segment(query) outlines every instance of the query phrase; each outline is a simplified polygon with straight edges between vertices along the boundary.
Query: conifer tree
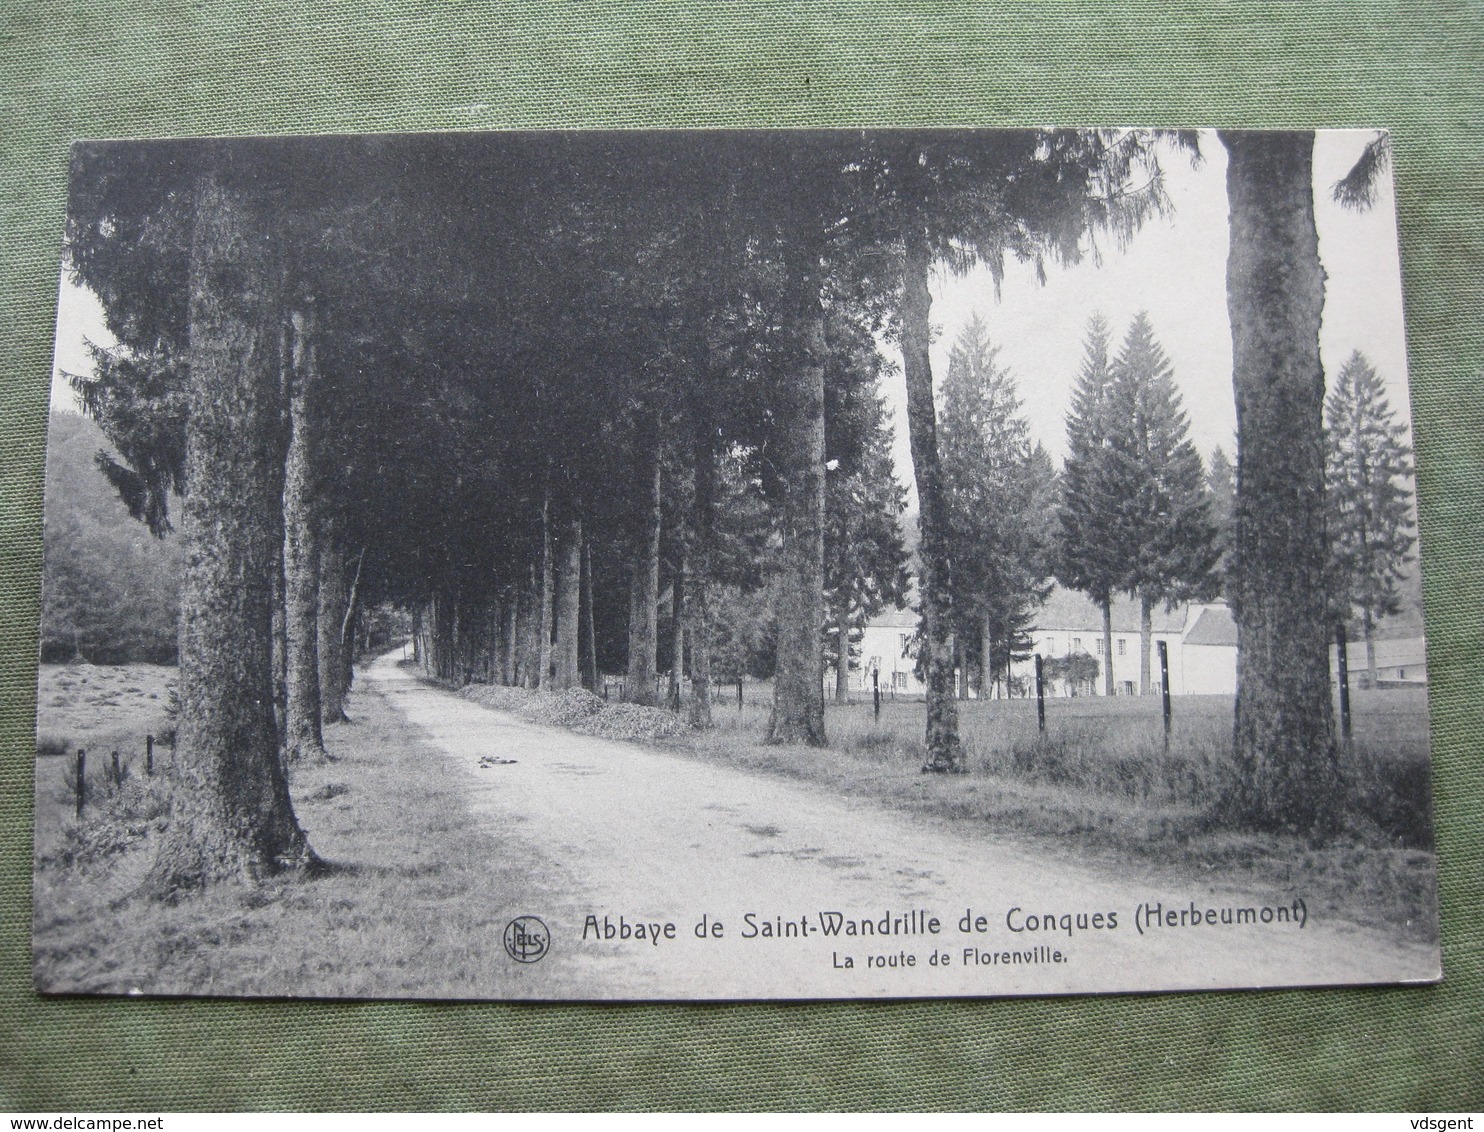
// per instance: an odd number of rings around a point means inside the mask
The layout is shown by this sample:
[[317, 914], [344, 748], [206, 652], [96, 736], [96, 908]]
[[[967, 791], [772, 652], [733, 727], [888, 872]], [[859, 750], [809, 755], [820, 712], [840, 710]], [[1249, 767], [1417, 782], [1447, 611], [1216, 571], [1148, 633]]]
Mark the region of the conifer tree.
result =
[[[1110, 353], [1111, 328], [1101, 314], [1092, 315], [1084, 342], [1084, 356], [1067, 421], [1069, 452], [1063, 468], [1061, 498], [1059, 509], [1060, 539], [1056, 573], [1062, 584], [1086, 594], [1102, 611], [1105, 660], [1112, 655], [1111, 601], [1115, 592], [1125, 588], [1129, 564], [1117, 541], [1117, 517], [1124, 500], [1125, 485], [1120, 484], [1110, 436], [1114, 374]], [[1104, 665], [1104, 695], [1113, 694], [1112, 668], [1110, 663]]]
[[[940, 416], [941, 448], [955, 573], [953, 602], [961, 641], [977, 641], [981, 696], [986, 694], [996, 672], [1009, 660], [1034, 608], [1045, 600], [1051, 532], [1045, 522], [1047, 495], [1054, 480], [1043, 450], [1037, 460], [1011, 374], [998, 364], [984, 321], [976, 314], [962, 331], [951, 353]], [[960, 689], [967, 689], [966, 665]]]
[[1228, 572], [1234, 535], [1236, 479], [1235, 467], [1221, 446], [1217, 446], [1212, 452], [1207, 468], [1205, 480], [1210, 499], [1210, 511], [1213, 524], [1216, 528], [1221, 557], [1219, 570], [1224, 581]]
[[1399, 611], [1401, 601], [1398, 586], [1415, 540], [1412, 534], [1409, 449], [1405, 442], [1405, 428], [1395, 420], [1380, 378], [1365, 356], [1356, 350], [1342, 366], [1325, 406], [1327, 447], [1326, 480], [1332, 580], [1331, 596], [1341, 617], [1358, 616], [1365, 645], [1370, 687], [1376, 684], [1374, 633], [1376, 622]]
[[886, 422], [877, 384], [872, 383], [864, 397], [866, 418], [860, 452], [849, 463], [833, 461], [827, 476], [825, 551], [827, 603], [835, 639], [836, 702], [847, 700], [852, 637], [889, 604], [900, 608], [908, 592], [907, 553], [899, 521], [906, 508], [906, 490], [896, 478], [892, 452], [892, 430]]
[[1124, 497], [1116, 513], [1115, 547], [1127, 562], [1127, 575], [1122, 587], [1140, 604], [1140, 695], [1151, 692], [1152, 612], [1154, 605], [1209, 598], [1216, 593], [1219, 551], [1200, 455], [1188, 438], [1189, 427], [1173, 377], [1173, 367], [1156, 339], [1146, 313], [1134, 317], [1114, 365], [1109, 438], [1116, 477]]

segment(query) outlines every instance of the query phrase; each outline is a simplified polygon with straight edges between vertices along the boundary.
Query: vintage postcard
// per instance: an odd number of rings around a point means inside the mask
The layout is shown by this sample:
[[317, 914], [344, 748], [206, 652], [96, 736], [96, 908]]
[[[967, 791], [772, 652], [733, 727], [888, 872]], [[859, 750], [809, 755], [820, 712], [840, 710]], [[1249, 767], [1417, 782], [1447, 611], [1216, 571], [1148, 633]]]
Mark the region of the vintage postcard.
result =
[[78, 142], [72, 157], [48, 452], [36, 787], [34, 982], [43, 993], [543, 1000], [849, 999], [1409, 983], [1441, 978], [1430, 796], [1427, 683], [1398, 249], [1385, 133], [1041, 129], [510, 133]]

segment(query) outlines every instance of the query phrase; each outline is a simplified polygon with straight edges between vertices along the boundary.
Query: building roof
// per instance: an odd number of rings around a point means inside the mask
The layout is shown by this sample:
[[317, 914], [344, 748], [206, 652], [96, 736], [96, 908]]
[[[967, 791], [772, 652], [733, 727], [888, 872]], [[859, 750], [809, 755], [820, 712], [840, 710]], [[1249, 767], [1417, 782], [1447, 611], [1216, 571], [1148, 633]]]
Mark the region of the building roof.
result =
[[871, 618], [867, 625], [872, 628], [883, 628], [916, 630], [919, 624], [919, 615], [911, 609], [905, 610], [888, 609], [875, 617]]
[[1237, 628], [1229, 609], [1224, 606], [1213, 606], [1202, 609], [1194, 624], [1184, 638], [1184, 643], [1188, 645], [1235, 647], [1237, 643]]
[[[1043, 607], [1036, 611], [1032, 628], [1034, 632], [1074, 632], [1095, 636], [1102, 631], [1102, 611], [1089, 599], [1078, 592], [1056, 587]], [[1126, 597], [1114, 597], [1111, 608], [1113, 632], [1124, 634], [1137, 634], [1140, 630], [1140, 611], [1138, 603]], [[1187, 607], [1181, 604], [1168, 612], [1158, 603], [1152, 611], [1152, 631], [1161, 634], [1180, 634], [1184, 628], [1187, 616]], [[915, 609], [903, 610], [889, 609], [868, 621], [868, 627], [916, 630], [919, 625], [919, 616]], [[1223, 643], [1235, 644], [1234, 626], [1231, 640]]]
[[[1096, 634], [1102, 630], [1102, 614], [1100, 608], [1083, 594], [1057, 586], [1041, 609], [1035, 613], [1034, 631], [1073, 631]], [[1140, 606], [1130, 598], [1118, 596], [1111, 603], [1112, 628], [1115, 633], [1138, 633], [1140, 629]], [[1178, 606], [1168, 613], [1161, 602], [1152, 609], [1152, 631], [1158, 633], [1181, 633], [1185, 622], [1185, 606]]]

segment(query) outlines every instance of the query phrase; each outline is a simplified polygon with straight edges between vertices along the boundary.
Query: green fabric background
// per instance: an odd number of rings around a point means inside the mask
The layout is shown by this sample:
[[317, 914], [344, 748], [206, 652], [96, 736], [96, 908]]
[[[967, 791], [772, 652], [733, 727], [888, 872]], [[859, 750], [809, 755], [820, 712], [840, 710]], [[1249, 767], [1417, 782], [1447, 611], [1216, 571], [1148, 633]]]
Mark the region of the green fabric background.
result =
[[[11, 0], [0, 6], [0, 734], [0, 1109], [475, 1108], [1484, 1108], [1484, 834], [1484, 708], [1479, 695], [1484, 652], [1484, 187], [1484, 9], [1476, 3], [856, 3], [513, 3], [301, 2]], [[555, 127], [900, 125], [941, 124], [1388, 126], [1394, 133], [1425, 550], [1446, 984], [1436, 988], [867, 1004], [609, 1007], [37, 999], [29, 989], [32, 756], [43, 446], [68, 143], [74, 138], [186, 134]]]

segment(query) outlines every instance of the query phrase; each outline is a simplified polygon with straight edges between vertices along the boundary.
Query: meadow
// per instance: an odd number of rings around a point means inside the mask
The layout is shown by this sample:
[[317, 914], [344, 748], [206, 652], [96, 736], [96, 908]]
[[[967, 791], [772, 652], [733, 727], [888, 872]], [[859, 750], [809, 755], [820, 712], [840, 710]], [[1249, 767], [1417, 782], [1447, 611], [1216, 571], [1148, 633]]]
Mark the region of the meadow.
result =
[[807, 781], [838, 793], [1018, 837], [1052, 853], [1197, 877], [1215, 875], [1307, 891], [1329, 912], [1419, 939], [1435, 939], [1436, 908], [1426, 690], [1420, 687], [1352, 693], [1352, 739], [1341, 747], [1344, 823], [1341, 835], [1322, 845], [1296, 835], [1246, 832], [1222, 821], [1219, 805], [1232, 778], [1233, 699], [1222, 696], [1174, 697], [1168, 747], [1158, 697], [1071, 697], [1046, 700], [1046, 733], [1039, 732], [1034, 700], [959, 701], [960, 729], [968, 760], [968, 775], [923, 775], [923, 703], [885, 700], [878, 720], [869, 701], [825, 707], [828, 747], [816, 750], [764, 744], [769, 710], [764, 687], [757, 685], [737, 708], [735, 698], [718, 701], [714, 729], [668, 742], [695, 755]]
[[327, 762], [290, 768], [295, 810], [321, 861], [314, 871], [271, 878], [250, 888], [228, 884], [170, 906], [151, 899], [141, 891], [170, 806], [169, 747], [158, 753], [153, 777], [143, 773], [143, 735], [169, 722], [159, 708], [175, 669], [133, 665], [110, 670], [79, 666], [43, 667], [41, 723], [46, 734], [120, 749], [124, 781], [115, 783], [89, 747], [87, 803], [81, 821], [74, 813], [72, 753], [37, 757], [33, 949], [37, 989], [46, 992], [259, 995], [296, 987], [299, 994], [345, 997], [497, 997], [504, 909], [513, 900], [540, 904], [542, 865], [528, 851], [518, 857], [482, 830], [463, 804], [464, 778], [428, 747], [380, 696], [354, 700], [354, 721], [326, 729]]

